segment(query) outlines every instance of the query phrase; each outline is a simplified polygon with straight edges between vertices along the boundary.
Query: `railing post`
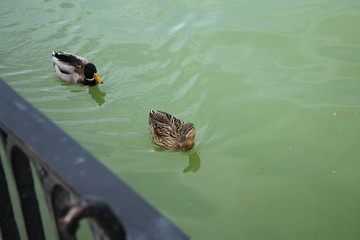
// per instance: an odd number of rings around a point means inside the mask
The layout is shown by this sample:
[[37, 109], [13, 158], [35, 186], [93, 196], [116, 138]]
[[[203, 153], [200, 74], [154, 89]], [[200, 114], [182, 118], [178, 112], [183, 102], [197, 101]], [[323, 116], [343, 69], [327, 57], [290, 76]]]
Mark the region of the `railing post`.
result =
[[9, 152], [8, 156], [15, 180], [16, 187], [19, 195], [21, 207], [26, 228], [27, 235], [29, 240], [45, 240], [45, 237], [37, 197], [35, 192], [34, 181], [30, 165], [30, 161], [23, 151], [21, 151], [18, 147], [14, 146], [10, 146]]
[[[3, 159], [0, 153], [0, 239], [7, 239], [20, 240], [20, 237], [15, 218], [11, 201], [8, 182], [6, 178], [4, 169], [3, 164]], [[6, 140], [6, 136], [4, 132], [3, 133], [0, 128], [0, 148], [5, 145]]]

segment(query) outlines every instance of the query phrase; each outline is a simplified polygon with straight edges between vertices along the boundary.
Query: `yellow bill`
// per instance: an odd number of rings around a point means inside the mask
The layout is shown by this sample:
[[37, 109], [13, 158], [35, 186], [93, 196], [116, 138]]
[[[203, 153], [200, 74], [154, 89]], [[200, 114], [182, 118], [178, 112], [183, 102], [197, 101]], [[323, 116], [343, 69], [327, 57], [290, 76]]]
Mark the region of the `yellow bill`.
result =
[[94, 73], [93, 78], [98, 82], [96, 83], [101, 83], [102, 85], [103, 81], [100, 76], [96, 73]]

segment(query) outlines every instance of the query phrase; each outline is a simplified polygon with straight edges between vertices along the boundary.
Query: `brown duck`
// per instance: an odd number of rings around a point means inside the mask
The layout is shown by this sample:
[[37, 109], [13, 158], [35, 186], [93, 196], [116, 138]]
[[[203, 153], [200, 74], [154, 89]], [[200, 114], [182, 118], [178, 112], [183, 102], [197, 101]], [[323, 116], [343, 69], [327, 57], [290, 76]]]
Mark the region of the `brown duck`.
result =
[[186, 123], [172, 115], [166, 112], [154, 110], [150, 110], [149, 115], [149, 119], [150, 131], [152, 138], [153, 142], [160, 147], [165, 148], [171, 150], [175, 150], [186, 151], [191, 149], [195, 144], [194, 140], [196, 133], [194, 125], [191, 123]]

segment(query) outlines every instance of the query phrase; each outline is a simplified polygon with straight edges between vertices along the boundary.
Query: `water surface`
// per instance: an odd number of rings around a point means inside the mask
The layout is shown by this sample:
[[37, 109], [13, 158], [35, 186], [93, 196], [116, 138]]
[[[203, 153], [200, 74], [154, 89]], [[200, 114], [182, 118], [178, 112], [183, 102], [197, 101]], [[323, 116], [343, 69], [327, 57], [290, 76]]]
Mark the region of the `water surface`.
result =
[[[358, 185], [360, 178], [360, 94], [360, 2], [355, 0], [336, 1], [326, 0], [306, 1], [260, 0], [213, 1], [209, 0], [151, 1], [50, 1], [3, 0], [0, 4], [0, 76], [17, 91], [90, 151], [107, 166], [195, 240], [230, 239], [359, 239], [360, 189]], [[188, 153], [161, 151], [151, 143], [148, 128], [148, 111], [153, 108], [167, 111], [187, 121], [193, 122], [197, 129], [197, 145]], [[63, 50], [83, 56], [95, 63], [105, 83], [93, 88], [62, 83], [56, 77], [49, 57], [53, 50]]]

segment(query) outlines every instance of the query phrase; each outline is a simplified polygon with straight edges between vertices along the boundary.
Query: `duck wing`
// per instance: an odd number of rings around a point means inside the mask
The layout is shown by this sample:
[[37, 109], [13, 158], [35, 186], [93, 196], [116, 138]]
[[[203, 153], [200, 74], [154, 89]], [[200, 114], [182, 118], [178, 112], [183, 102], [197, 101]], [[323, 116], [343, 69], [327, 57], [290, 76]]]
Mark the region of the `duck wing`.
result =
[[149, 123], [155, 134], [159, 136], [177, 138], [184, 123], [183, 121], [166, 112], [161, 111], [151, 110], [149, 114]]
[[54, 51], [52, 54], [52, 61], [56, 71], [59, 77], [63, 80], [67, 82], [74, 82], [81, 81], [85, 78], [84, 71], [84, 66], [88, 63], [87, 59], [68, 53], [59, 51]]
[[59, 51], [53, 51], [52, 56], [57, 60], [63, 63], [64, 64], [70, 65], [76, 67], [89, 63], [87, 59], [84, 58], [70, 53]]
[[183, 127], [185, 123], [180, 119], [166, 112], [158, 111], [159, 112], [165, 116], [167, 122], [171, 127], [177, 134], [180, 134], [181, 130]]

